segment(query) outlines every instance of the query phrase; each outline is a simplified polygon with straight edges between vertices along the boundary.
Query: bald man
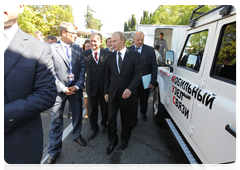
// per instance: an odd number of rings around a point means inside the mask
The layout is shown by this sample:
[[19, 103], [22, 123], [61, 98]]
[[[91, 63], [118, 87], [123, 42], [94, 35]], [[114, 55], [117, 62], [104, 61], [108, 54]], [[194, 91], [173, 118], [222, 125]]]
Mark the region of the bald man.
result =
[[[146, 111], [147, 113], [148, 104], [148, 100], [150, 92], [150, 89], [156, 86], [157, 72], [157, 65], [155, 52], [153, 48], [144, 44], [144, 33], [138, 30], [135, 34], [134, 39], [135, 45], [128, 48], [131, 50], [139, 52], [141, 54], [142, 66], [142, 76], [146, 75], [151, 74], [151, 80], [149, 84], [147, 89], [144, 89], [143, 85], [142, 80], [137, 89], [139, 101], [140, 101], [140, 112], [143, 120], [145, 121], [147, 120]], [[135, 106], [132, 123], [132, 128], [133, 128], [137, 125], [138, 121], [138, 101]]]

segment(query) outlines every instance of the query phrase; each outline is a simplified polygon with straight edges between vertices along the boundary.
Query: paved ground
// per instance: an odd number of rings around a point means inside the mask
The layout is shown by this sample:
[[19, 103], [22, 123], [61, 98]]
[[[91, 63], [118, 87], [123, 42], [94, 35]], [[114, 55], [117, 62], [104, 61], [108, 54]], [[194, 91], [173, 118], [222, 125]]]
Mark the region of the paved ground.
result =
[[[148, 118], [146, 122], [140, 119], [137, 126], [133, 129], [131, 139], [129, 140], [128, 147], [123, 151], [119, 149], [119, 145], [115, 147], [114, 152], [109, 155], [104, 154], [109, 143], [107, 138], [107, 134], [103, 134], [100, 129], [97, 135], [93, 140], [89, 140], [90, 132], [90, 127], [88, 118], [83, 120], [82, 134], [83, 138], [87, 140], [87, 146], [83, 147], [78, 144], [72, 140], [71, 133], [64, 139], [62, 152], [57, 160], [56, 164], [186, 164], [188, 163], [185, 157], [180, 148], [168, 129], [163, 130], [158, 127], [153, 120], [152, 105], [153, 93], [151, 93], [149, 99], [149, 106], [147, 114]], [[44, 131], [44, 158], [47, 155], [48, 133], [50, 121], [50, 114], [49, 110], [42, 114], [43, 127]], [[68, 102], [64, 112], [64, 129], [71, 123], [71, 119], [67, 119], [68, 107]], [[120, 136], [121, 123], [120, 122], [120, 117], [118, 114], [118, 124], [119, 144], [121, 143]], [[102, 118], [99, 116], [99, 120]]]

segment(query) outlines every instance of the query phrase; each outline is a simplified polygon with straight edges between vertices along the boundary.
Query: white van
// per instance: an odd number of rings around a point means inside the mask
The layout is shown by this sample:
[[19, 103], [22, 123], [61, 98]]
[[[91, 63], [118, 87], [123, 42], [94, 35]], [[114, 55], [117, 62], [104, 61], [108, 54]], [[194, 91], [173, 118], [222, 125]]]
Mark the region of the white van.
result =
[[[153, 110], [154, 120], [162, 127], [168, 125], [188, 158], [190, 163], [205, 163], [203, 164], [228, 163], [235, 162], [236, 158], [236, 9], [232, 6], [223, 5], [216, 8], [193, 19], [190, 19], [190, 26], [187, 30], [186, 35], [179, 51], [178, 50], [166, 51], [165, 67], [158, 67], [158, 75], [157, 79], [158, 85], [155, 89], [153, 104]], [[202, 7], [200, 5], [193, 13], [193, 14]], [[205, 17], [198, 21], [200, 17]]]

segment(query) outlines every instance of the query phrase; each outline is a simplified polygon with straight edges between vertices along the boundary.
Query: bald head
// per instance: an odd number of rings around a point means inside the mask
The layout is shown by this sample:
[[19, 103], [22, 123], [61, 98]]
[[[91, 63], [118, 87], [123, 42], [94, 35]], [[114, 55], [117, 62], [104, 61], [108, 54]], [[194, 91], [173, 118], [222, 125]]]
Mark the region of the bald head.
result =
[[135, 34], [134, 38], [135, 44], [137, 47], [141, 47], [143, 45], [144, 41], [144, 33], [140, 31], [137, 31]]

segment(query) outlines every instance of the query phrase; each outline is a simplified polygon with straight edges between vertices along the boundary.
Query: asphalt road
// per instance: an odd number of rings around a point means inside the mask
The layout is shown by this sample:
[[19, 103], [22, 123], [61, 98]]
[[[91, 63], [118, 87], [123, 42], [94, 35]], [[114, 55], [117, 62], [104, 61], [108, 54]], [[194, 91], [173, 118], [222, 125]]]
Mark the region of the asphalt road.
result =
[[[106, 155], [105, 153], [107, 148], [109, 144], [107, 134], [103, 134], [101, 130], [102, 130], [100, 125], [100, 130], [95, 138], [91, 140], [89, 139], [90, 133], [90, 125], [88, 119], [83, 119], [83, 124], [81, 133], [83, 138], [87, 141], [87, 145], [84, 147], [73, 141], [72, 137], [70, 132], [63, 141], [63, 147], [62, 152], [56, 162], [56, 164], [188, 164], [188, 161], [186, 159], [177, 142], [171, 134], [171, 132], [167, 129], [160, 129], [155, 123], [153, 119], [152, 107], [153, 93], [152, 91], [149, 98], [149, 102], [147, 116], [148, 117], [147, 121], [143, 121], [139, 115], [139, 120], [138, 124], [132, 131], [131, 138], [128, 143], [128, 147], [124, 150], [120, 150], [119, 147], [121, 145], [116, 146], [112, 154]], [[50, 122], [50, 111], [48, 110], [41, 114], [42, 118], [44, 134], [44, 148], [43, 159], [47, 157], [48, 134]], [[67, 118], [67, 114], [69, 110], [69, 106], [67, 102], [64, 112], [64, 129], [68, 127], [72, 120]], [[120, 134], [121, 130], [120, 113], [118, 115], [118, 126], [119, 144], [121, 143]], [[99, 113], [99, 126], [101, 118], [99, 111]], [[46, 164], [46, 161], [42, 162]]]

